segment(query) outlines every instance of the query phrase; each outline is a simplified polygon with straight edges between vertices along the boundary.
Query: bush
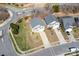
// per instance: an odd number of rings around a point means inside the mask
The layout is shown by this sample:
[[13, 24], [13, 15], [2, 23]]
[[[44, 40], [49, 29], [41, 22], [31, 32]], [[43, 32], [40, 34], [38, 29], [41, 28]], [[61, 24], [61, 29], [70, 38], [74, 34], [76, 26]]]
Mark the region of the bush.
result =
[[19, 26], [16, 24], [11, 23], [10, 25], [12, 29], [12, 31], [14, 34], [18, 34], [19, 32]]
[[54, 12], [59, 12], [59, 5], [54, 5], [52, 8]]
[[22, 22], [22, 19], [21, 19], [17, 22], [20, 23]]

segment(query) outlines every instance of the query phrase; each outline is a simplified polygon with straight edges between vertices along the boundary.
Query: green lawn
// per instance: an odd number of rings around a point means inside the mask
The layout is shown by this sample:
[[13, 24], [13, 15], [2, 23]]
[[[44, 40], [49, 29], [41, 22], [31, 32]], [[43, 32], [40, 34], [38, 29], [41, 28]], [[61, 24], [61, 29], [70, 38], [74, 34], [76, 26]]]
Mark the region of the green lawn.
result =
[[[32, 47], [30, 47], [28, 41], [29, 37], [28, 39], [29, 35], [28, 37], [30, 31], [29, 28], [28, 23], [26, 26], [26, 21], [24, 20], [23, 19], [21, 23], [15, 23], [19, 25], [19, 34], [18, 35], [14, 35], [16, 41], [19, 47], [22, 51], [28, 50]], [[27, 28], [26, 29], [26, 27], [27, 27]]]
[[18, 50], [15, 43], [14, 43], [13, 39], [11, 35], [11, 33], [9, 33], [10, 37], [12, 40], [12, 42], [17, 53], [21, 54], [20, 50], [19, 52]]

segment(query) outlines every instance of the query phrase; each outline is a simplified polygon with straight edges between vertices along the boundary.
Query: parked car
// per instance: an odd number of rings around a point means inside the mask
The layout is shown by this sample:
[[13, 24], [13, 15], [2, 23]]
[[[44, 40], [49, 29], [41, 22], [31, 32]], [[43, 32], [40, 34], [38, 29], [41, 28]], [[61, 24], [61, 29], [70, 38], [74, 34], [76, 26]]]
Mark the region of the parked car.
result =
[[75, 47], [71, 47], [69, 48], [70, 52], [75, 52], [79, 50], [79, 49]]

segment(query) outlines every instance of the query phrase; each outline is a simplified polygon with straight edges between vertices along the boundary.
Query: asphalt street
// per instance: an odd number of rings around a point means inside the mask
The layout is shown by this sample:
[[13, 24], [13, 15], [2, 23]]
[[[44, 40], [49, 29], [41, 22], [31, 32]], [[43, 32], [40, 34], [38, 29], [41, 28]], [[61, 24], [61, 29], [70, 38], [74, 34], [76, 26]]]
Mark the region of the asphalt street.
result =
[[[9, 37], [8, 31], [9, 30], [5, 29], [3, 31], [3, 38], [0, 38], [0, 55], [5, 54], [3, 55], [9, 56], [13, 56], [17, 55], [15, 49], [14, 51], [14, 47], [12, 45], [11, 41]], [[2, 41], [2, 39], [3, 39], [3, 40]]]
[[45, 49], [44, 49], [40, 51], [34, 52], [36, 53], [29, 54], [29, 56], [58, 56], [56, 55], [60, 56], [58, 55], [63, 55], [68, 52], [69, 52], [69, 48], [71, 47], [75, 47], [79, 48], [79, 42], [73, 42], [71, 43], [63, 44], [58, 46], [52, 47]]

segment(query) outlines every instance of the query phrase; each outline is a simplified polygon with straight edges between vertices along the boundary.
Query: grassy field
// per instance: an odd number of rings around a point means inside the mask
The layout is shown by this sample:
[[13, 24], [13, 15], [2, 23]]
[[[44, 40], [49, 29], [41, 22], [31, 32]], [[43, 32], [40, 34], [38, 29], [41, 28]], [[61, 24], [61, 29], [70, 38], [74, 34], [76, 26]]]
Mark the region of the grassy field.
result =
[[73, 30], [73, 34], [75, 38], [79, 38], [79, 27], [74, 27]]
[[19, 52], [18, 50], [15, 43], [14, 43], [13, 39], [11, 35], [11, 33], [9, 33], [10, 37], [12, 40], [12, 42], [17, 53], [21, 54], [20, 50]]
[[19, 34], [18, 35], [14, 35], [15, 39], [17, 43], [17, 44], [22, 51], [28, 50], [33, 47], [29, 46], [28, 39], [29, 39], [29, 35], [28, 37], [30, 31], [28, 27], [28, 25], [26, 25], [26, 21], [24, 20], [23, 19], [21, 23], [16, 23], [19, 25], [20, 29], [19, 30]]
[[13, 34], [16, 42], [18, 46], [22, 51], [26, 51], [34, 48], [41, 47], [39, 46], [43, 45], [41, 38], [39, 34], [40, 33], [34, 33], [32, 32], [30, 27], [28, 23], [27, 24], [26, 20], [22, 19], [22, 22], [17, 22], [16, 24], [20, 25], [19, 26], [19, 33], [17, 34]]

